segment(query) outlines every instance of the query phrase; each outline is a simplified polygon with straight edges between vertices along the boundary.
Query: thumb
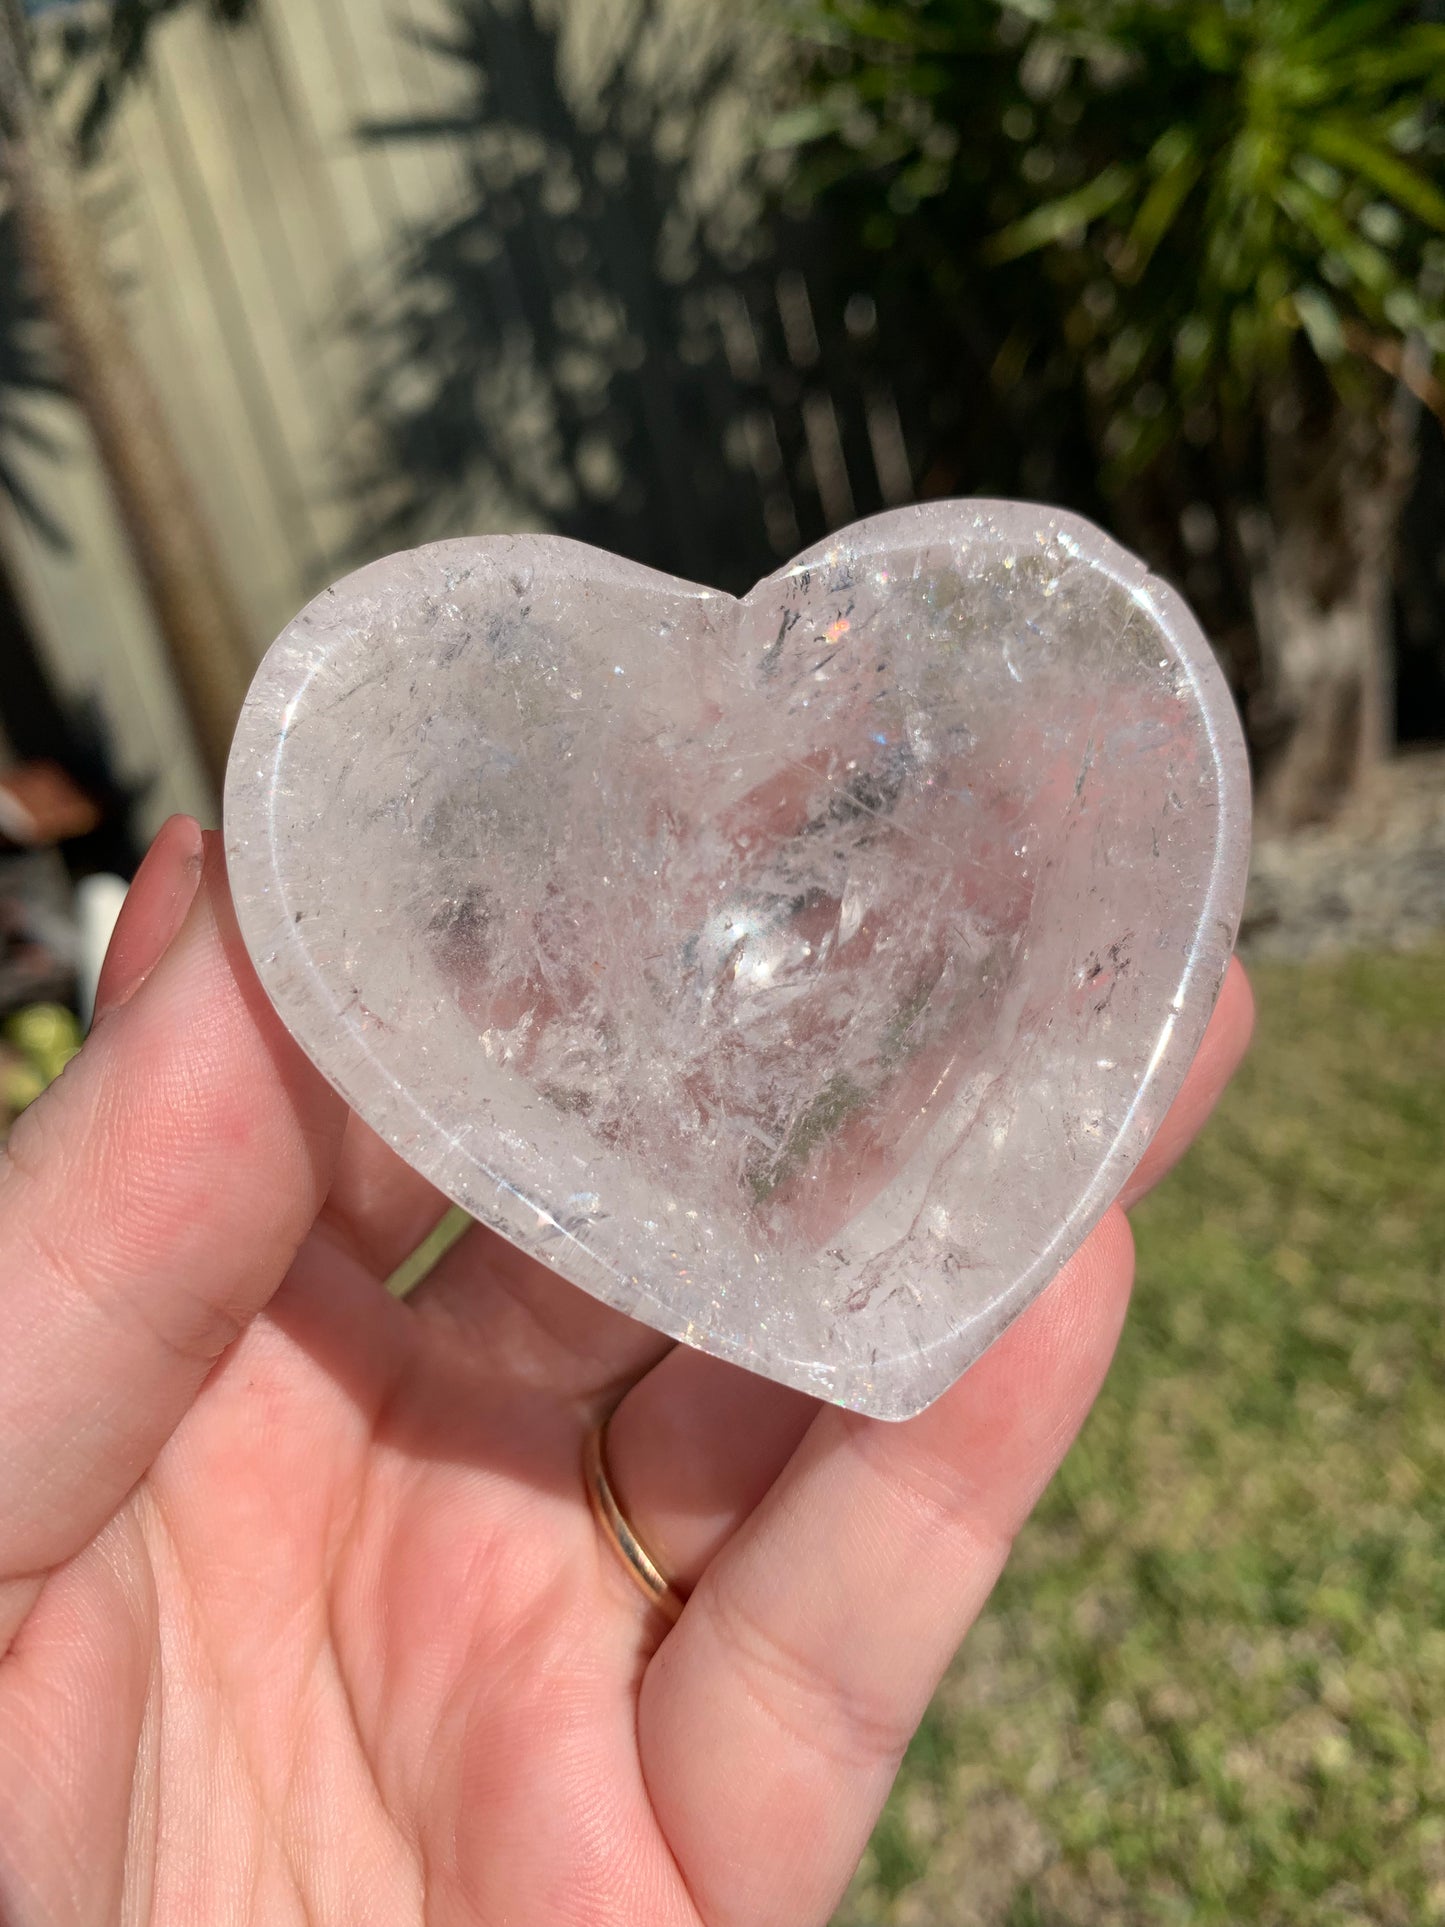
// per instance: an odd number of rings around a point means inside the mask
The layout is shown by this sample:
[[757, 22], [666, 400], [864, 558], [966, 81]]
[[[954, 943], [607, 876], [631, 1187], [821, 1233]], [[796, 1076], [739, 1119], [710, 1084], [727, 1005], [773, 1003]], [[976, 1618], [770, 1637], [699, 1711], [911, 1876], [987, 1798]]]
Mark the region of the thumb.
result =
[[0, 1160], [0, 1448], [0, 1652], [4, 1651], [44, 1574], [83, 1546], [115, 1511], [182, 1417], [215, 1359], [277, 1289], [324, 1198], [340, 1143], [346, 1108], [288, 1038], [255, 979], [235, 926], [218, 838], [207, 836], [194, 898], [163, 956], [146, 973], [132, 957], [123, 974], [139, 987], [105, 1016], [59, 1082], [22, 1115]]

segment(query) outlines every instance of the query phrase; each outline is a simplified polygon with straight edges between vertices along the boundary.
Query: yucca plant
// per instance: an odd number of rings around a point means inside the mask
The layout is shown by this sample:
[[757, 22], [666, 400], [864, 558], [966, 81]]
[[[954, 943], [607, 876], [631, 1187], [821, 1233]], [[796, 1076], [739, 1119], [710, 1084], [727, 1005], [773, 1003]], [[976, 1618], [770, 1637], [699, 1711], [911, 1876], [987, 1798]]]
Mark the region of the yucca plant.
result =
[[1445, 88], [1445, 27], [1405, 0], [800, 0], [785, 12], [799, 47], [794, 96], [773, 137], [798, 151], [803, 191], [841, 216], [877, 255], [880, 275], [921, 272], [941, 314], [986, 340], [993, 388], [1032, 393], [1043, 410], [1072, 405], [1085, 428], [1100, 492], [1122, 532], [1179, 575], [1194, 574], [1227, 628], [1231, 586], [1248, 645], [1233, 644], [1259, 754], [1263, 811], [1286, 825], [1330, 813], [1387, 742], [1391, 546], [1409, 479], [1420, 406], [1445, 414], [1445, 129], [1435, 112]]

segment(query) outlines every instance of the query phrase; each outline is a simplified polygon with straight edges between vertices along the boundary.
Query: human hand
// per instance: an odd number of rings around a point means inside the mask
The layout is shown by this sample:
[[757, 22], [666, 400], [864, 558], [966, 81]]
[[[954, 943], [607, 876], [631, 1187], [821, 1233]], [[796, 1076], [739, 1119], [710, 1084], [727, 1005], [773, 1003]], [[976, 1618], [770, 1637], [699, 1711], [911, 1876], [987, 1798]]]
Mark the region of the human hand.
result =
[[[79, 1058], [17, 1124], [0, 1184], [0, 1920], [8, 1927], [106, 1923], [638, 1923], [757, 1927], [825, 1921], [853, 1870], [913, 1727], [1100, 1386], [1123, 1316], [1132, 1270], [1128, 1223], [1116, 1206], [1047, 1291], [951, 1391], [915, 1420], [892, 1426], [827, 1407], [668, 1341], [587, 1297], [480, 1227], [468, 1231], [405, 1305], [381, 1284], [441, 1214], [445, 1202], [362, 1126], [296, 1050], [259, 989], [236, 933], [217, 843], [173, 818], [134, 884], [99, 987], [101, 1019]], [[608, 1439], [614, 1485], [637, 1534], [692, 1597], [673, 1630], [633, 1586], [590, 1514], [580, 1469], [586, 1431], [621, 1396]], [[1127, 1195], [1147, 1189], [1197, 1131], [1245, 1048], [1250, 992], [1235, 965], [1190, 1078]]]

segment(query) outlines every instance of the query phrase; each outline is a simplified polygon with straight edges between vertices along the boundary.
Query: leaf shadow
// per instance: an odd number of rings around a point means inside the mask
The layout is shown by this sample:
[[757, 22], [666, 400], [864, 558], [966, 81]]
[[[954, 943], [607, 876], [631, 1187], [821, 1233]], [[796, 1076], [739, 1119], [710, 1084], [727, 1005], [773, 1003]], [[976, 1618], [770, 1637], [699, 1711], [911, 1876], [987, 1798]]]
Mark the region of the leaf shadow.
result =
[[[456, 203], [409, 233], [380, 290], [349, 320], [369, 365], [363, 392], [364, 447], [351, 469], [371, 542], [423, 539], [469, 526], [485, 502], [498, 526], [543, 526], [667, 571], [740, 591], [830, 525], [881, 506], [863, 418], [862, 383], [845, 330], [779, 314], [778, 286], [821, 252], [804, 228], [781, 235], [745, 126], [750, 52], [739, 24], [687, 16], [657, 0], [636, 0], [616, 32], [579, 53], [561, 22], [520, 0], [449, 0], [445, 30], [406, 32], [435, 68], [445, 104], [432, 113], [363, 126], [363, 142], [389, 151], [446, 142], [458, 157], [463, 179]], [[843, 478], [830, 490], [802, 404], [811, 385], [829, 459]]]

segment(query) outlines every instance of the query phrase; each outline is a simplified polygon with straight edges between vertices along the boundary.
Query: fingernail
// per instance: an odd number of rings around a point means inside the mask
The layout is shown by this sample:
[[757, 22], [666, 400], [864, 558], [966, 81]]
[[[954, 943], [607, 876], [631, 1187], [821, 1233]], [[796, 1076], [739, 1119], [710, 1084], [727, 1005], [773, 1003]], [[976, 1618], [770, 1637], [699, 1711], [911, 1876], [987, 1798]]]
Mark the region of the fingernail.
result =
[[132, 997], [173, 942], [196, 895], [203, 868], [203, 836], [199, 825], [191, 816], [174, 815], [164, 823], [136, 873], [121, 910], [101, 969], [95, 1000], [94, 1023]]

